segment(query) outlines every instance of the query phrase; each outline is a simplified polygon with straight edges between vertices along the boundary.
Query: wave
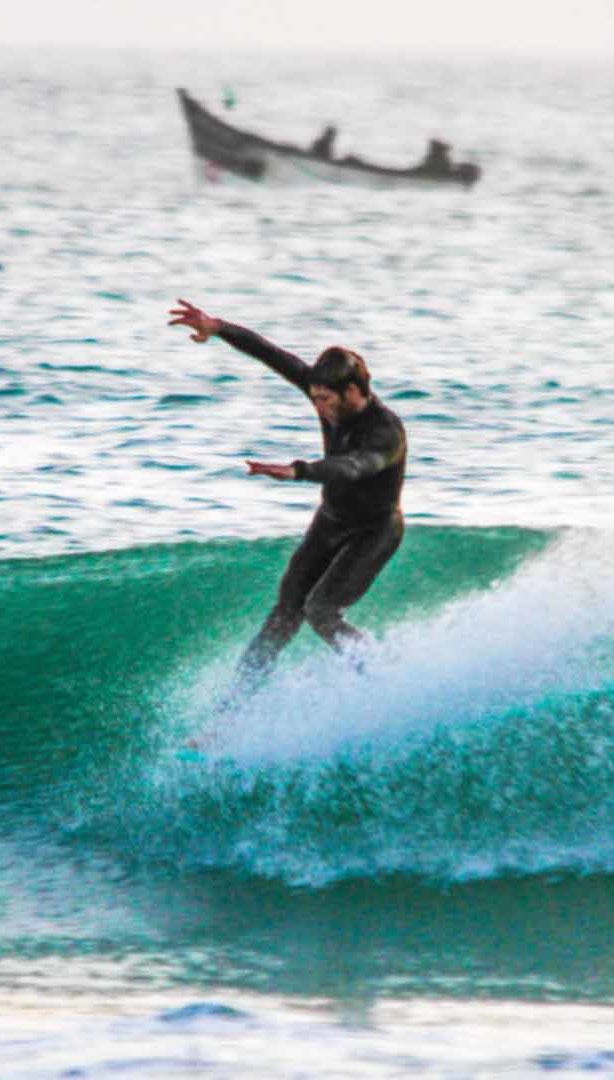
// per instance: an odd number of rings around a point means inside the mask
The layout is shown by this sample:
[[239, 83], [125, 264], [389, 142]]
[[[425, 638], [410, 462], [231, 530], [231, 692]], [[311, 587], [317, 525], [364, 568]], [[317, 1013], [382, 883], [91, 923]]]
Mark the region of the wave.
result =
[[[89, 745], [124, 735], [128, 740], [138, 731], [138, 714], [168, 677], [189, 666], [199, 671], [218, 660], [229, 662], [258, 626], [274, 598], [278, 579], [296, 542], [292, 538], [162, 545], [62, 557], [8, 560], [0, 563], [0, 652], [3, 676], [0, 692], [0, 717], [5, 753], [12, 741], [31, 755], [49, 756], [50, 740], [59, 752], [65, 742], [73, 753], [81, 740]], [[422, 614], [468, 592], [487, 589], [549, 543], [550, 534], [509, 529], [477, 530], [416, 528], [366, 599], [356, 609], [358, 621], [377, 632], [415, 612]]]
[[147, 548], [4, 564], [1, 639], [5, 675], [1, 692], [2, 754], [0, 797], [16, 820], [43, 821], [71, 842], [176, 872], [178, 868], [229, 868], [317, 888], [343, 878], [399, 874], [449, 881], [556, 870], [609, 872], [612, 859], [614, 728], [614, 580], [610, 567], [610, 537], [598, 532], [425, 527], [411, 528], [405, 546], [355, 613], [376, 638], [366, 675], [361, 676], [305, 632], [281, 663], [279, 672], [219, 730], [204, 763], [183, 762], [175, 752], [187, 735], [206, 727], [212, 699], [229, 680], [236, 657], [272, 601], [277, 581], [294, 543], [290, 540], [235, 541]]

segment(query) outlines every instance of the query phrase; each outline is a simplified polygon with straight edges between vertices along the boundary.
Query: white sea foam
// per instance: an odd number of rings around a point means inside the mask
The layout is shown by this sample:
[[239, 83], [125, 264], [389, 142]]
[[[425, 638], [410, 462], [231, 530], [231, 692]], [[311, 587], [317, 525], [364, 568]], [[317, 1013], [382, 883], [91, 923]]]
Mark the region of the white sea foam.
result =
[[[508, 711], [529, 708], [549, 697], [586, 692], [614, 682], [614, 583], [609, 554], [609, 536], [588, 530], [564, 534], [557, 543], [498, 586], [452, 602], [433, 617], [407, 620], [392, 627], [367, 656], [365, 674], [357, 673], [351, 660], [319, 648], [297, 666], [285, 666], [223, 722], [212, 747], [213, 752], [245, 760], [286, 760], [312, 756], [323, 757], [374, 741], [380, 748], [404, 736], [432, 732], [437, 724], [462, 727], [484, 716], [494, 720]], [[193, 717], [210, 715], [215, 683], [230, 676], [225, 667], [192, 686], [184, 703]]]

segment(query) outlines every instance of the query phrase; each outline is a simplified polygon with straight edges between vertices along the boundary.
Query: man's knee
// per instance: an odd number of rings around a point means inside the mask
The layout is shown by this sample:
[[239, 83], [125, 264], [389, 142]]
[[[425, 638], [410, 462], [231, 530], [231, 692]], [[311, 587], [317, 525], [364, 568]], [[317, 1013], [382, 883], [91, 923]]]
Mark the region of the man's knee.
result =
[[314, 631], [327, 640], [335, 632], [342, 620], [341, 613], [337, 607], [315, 596], [311, 595], [307, 598], [304, 609], [305, 618]]
[[305, 599], [305, 589], [296, 579], [294, 574], [287, 572], [284, 576], [280, 584], [276, 602], [275, 609], [289, 618], [302, 611]]
[[293, 605], [287, 605], [278, 603], [269, 614], [255, 641], [260, 641], [265, 651], [271, 648], [276, 651], [284, 647], [287, 642], [293, 637], [300, 627], [303, 619], [303, 613]]

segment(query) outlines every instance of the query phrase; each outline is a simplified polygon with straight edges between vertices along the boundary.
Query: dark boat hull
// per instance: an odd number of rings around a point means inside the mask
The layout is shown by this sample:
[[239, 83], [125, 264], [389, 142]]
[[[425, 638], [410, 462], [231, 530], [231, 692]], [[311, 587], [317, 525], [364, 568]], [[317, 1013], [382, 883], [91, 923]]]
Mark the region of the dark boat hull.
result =
[[344, 185], [366, 185], [376, 187], [404, 187], [417, 184], [449, 183], [470, 186], [480, 178], [480, 169], [471, 163], [460, 163], [445, 170], [434, 170], [426, 161], [408, 169], [397, 169], [378, 165], [357, 157], [327, 159], [293, 144], [276, 142], [237, 128], [216, 117], [182, 89], [178, 94], [196, 156], [206, 164], [205, 174], [211, 178], [219, 178], [219, 172], [229, 172], [252, 181], [269, 181], [288, 182], [304, 179]]

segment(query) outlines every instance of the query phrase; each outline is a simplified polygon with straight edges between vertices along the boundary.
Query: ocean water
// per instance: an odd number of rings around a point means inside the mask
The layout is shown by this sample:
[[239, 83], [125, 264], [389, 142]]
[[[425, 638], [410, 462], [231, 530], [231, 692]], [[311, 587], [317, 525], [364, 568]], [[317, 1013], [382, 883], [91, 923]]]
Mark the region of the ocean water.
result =
[[[0, 563], [0, 1077], [476, 1077], [614, 1074], [614, 571], [612, 567], [614, 133], [612, 67], [579, 61], [98, 53], [62, 54], [2, 52], [0, 130]], [[317, 502], [317, 489], [247, 477], [244, 458], [284, 461], [320, 455], [317, 425], [303, 396], [218, 340], [196, 348], [183, 330], [166, 326], [168, 309], [180, 295], [261, 332], [309, 360], [330, 343], [345, 343], [367, 356], [377, 390], [403, 417], [410, 433], [405, 544], [353, 615], [375, 638], [368, 673], [359, 677], [305, 630], [286, 653], [275, 676], [214, 735], [205, 761], [184, 761], [176, 749], [211, 722], [211, 704], [274, 599], [277, 581]], [[476, 161], [485, 173], [475, 189], [419, 188], [390, 192], [309, 184], [207, 183], [193, 159], [174, 93], [180, 85], [218, 109], [227, 84], [237, 92], [236, 123], [290, 141], [308, 142], [329, 122], [340, 126], [339, 149], [396, 165], [417, 161], [433, 135], [452, 142], [454, 159]]]

